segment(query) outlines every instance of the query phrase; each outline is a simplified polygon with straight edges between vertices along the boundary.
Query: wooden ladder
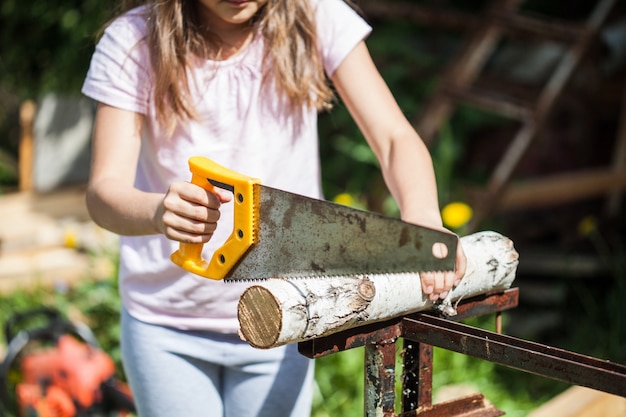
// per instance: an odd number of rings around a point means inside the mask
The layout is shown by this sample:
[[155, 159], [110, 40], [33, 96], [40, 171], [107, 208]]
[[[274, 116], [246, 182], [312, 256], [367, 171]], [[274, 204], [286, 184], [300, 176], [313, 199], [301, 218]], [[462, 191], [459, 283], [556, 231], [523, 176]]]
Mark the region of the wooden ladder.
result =
[[[441, 125], [450, 118], [458, 104], [464, 103], [520, 122], [518, 129], [490, 176], [485, 187], [471, 198], [475, 213], [468, 232], [476, 230], [481, 221], [494, 210], [500, 201], [518, 164], [545, 125], [565, 87], [618, 0], [599, 0], [584, 23], [547, 20], [534, 16], [524, 15], [520, 9], [525, 0], [496, 0], [488, 6], [478, 22], [473, 18], [474, 32], [447, 70], [440, 84], [415, 123], [420, 134], [428, 145], [433, 142]], [[563, 43], [566, 49], [558, 64], [534, 101], [527, 103], [477, 88], [475, 84], [486, 64], [501, 40], [510, 35], [521, 35]], [[612, 211], [618, 203], [617, 193], [626, 186], [626, 128], [621, 128], [613, 169], [592, 172], [548, 180], [543, 179], [530, 187], [518, 190], [517, 194], [543, 192], [550, 194], [565, 187], [568, 193], [596, 193], [600, 190], [605, 193], [613, 193]], [[446, 19], [446, 23], [458, 25], [464, 19], [455, 12], [443, 14], [405, 3], [384, 6], [365, 1], [363, 7], [366, 13], [371, 10], [380, 14], [409, 17], [415, 20], [429, 21]], [[587, 184], [589, 189], [579, 187], [582, 183]], [[515, 196], [507, 195], [512, 198], [515, 206]]]

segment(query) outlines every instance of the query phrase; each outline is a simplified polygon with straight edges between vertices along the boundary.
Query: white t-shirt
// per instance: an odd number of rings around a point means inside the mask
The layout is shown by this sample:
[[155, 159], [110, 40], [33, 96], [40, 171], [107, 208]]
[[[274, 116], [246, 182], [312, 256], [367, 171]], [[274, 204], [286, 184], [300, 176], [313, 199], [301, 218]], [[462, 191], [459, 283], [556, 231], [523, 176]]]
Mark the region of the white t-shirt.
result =
[[[259, 35], [241, 52], [226, 61], [201, 61], [191, 71], [191, 94], [201, 119], [178, 125], [169, 139], [158, 127], [152, 95], [152, 75], [145, 38], [145, 22], [136, 9], [119, 18], [108, 27], [96, 48], [82, 91], [86, 95], [99, 102], [146, 115], [135, 186], [139, 189], [151, 192], [165, 192], [172, 181], [190, 180], [188, 158], [197, 155], [205, 156], [233, 170], [261, 179], [262, 184], [316, 198], [321, 198], [320, 171], [317, 131], [317, 111], [304, 109], [300, 125], [274, 95], [261, 88], [264, 41]], [[142, 236], [122, 236], [120, 240], [120, 291], [123, 303], [131, 315], [143, 321], [183, 329], [193, 329], [233, 333], [239, 328], [236, 315], [238, 299], [248, 283], [228, 283], [206, 279], [186, 272], [171, 262], [169, 257], [179, 245], [160, 235]], [[316, 10], [319, 42], [326, 73], [332, 74], [353, 48], [369, 34], [371, 27], [341, 0], [311, 0]], [[230, 235], [232, 228], [232, 202], [222, 205], [222, 214], [215, 236], [204, 247], [204, 259], [210, 259], [212, 252]]]

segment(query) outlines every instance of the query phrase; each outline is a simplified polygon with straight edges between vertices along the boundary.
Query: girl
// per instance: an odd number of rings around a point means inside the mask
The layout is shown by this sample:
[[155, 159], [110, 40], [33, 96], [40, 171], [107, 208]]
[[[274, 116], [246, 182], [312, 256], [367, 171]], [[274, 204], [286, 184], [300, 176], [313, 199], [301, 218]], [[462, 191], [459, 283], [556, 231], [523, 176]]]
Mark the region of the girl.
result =
[[[404, 220], [436, 228], [442, 227], [431, 160], [425, 146], [403, 115], [372, 61], [364, 42], [371, 29], [343, 0], [139, 0], [123, 5], [123, 13], [108, 25], [96, 48], [82, 92], [99, 102], [94, 130], [92, 171], [87, 194], [87, 204], [94, 222], [120, 235], [120, 290], [123, 303], [122, 344], [124, 363], [140, 415], [148, 417], [171, 416], [306, 416], [310, 413], [313, 363], [297, 354], [295, 345], [259, 352], [237, 338], [236, 306], [244, 284], [215, 282], [191, 275], [171, 263], [169, 257], [180, 242], [205, 243], [205, 251], [215, 250], [229, 234], [232, 218], [231, 196], [220, 190], [215, 195], [188, 182], [188, 157], [202, 154], [225, 166], [262, 180], [265, 185], [321, 199], [316, 113], [329, 108], [333, 99], [329, 78], [380, 161], [385, 180], [399, 205]], [[433, 299], [443, 298], [464, 274], [465, 258], [460, 248], [457, 254], [457, 273], [434, 273], [422, 275], [423, 292]]]

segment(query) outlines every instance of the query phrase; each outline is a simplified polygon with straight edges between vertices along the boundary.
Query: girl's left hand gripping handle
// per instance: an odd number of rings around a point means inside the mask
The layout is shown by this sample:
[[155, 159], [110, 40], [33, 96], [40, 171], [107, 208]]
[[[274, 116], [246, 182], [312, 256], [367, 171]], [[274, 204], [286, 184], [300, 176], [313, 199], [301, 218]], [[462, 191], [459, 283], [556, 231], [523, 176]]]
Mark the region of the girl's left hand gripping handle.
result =
[[258, 190], [259, 180], [237, 173], [226, 168], [205, 157], [196, 156], [189, 159], [189, 164], [192, 175], [191, 182], [204, 188], [209, 191], [213, 191], [215, 186], [233, 191], [234, 215], [233, 231], [225, 243], [216, 251], [209, 262], [202, 258], [203, 244], [180, 243], [179, 249], [171, 255], [171, 261], [188, 271], [201, 276], [217, 280], [224, 279], [232, 268], [247, 251], [258, 240], [257, 226], [258, 200]]

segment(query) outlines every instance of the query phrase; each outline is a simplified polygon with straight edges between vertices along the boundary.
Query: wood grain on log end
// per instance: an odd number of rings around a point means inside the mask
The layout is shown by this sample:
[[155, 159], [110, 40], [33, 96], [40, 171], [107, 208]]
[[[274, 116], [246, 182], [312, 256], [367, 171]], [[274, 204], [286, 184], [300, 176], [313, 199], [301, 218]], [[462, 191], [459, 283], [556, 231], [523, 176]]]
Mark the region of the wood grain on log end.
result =
[[260, 286], [251, 286], [242, 294], [238, 309], [238, 318], [240, 323], [254, 323], [254, 325], [243, 326], [241, 329], [242, 335], [249, 344], [255, 347], [264, 349], [273, 346], [281, 332], [282, 326], [282, 312], [279, 303], [271, 292], [265, 288]]

